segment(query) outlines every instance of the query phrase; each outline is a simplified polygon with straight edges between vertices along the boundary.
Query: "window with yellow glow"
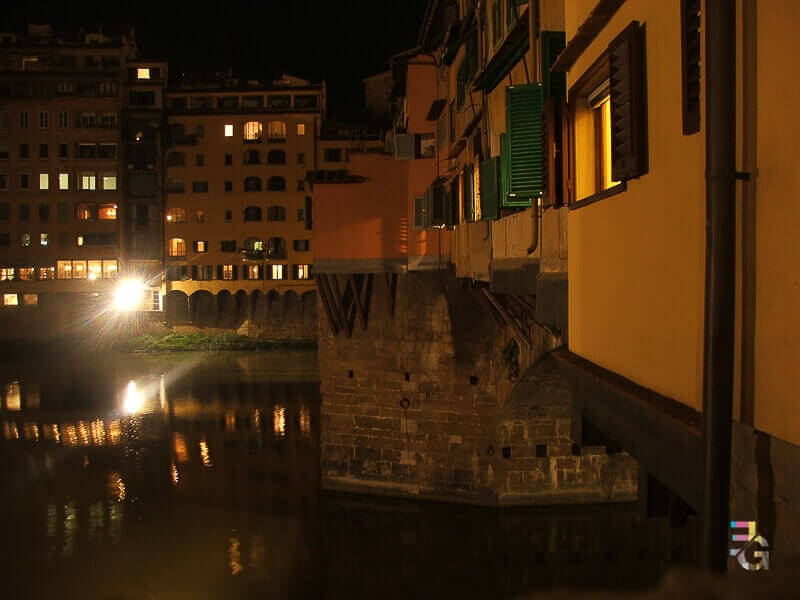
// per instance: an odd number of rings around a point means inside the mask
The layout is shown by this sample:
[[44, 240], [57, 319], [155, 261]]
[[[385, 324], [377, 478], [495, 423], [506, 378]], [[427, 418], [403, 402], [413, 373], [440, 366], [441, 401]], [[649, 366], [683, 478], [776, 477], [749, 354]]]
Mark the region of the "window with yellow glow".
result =
[[597, 191], [605, 190], [620, 183], [612, 179], [611, 118], [611, 105], [610, 96], [607, 95], [601, 99], [592, 107], [595, 113], [596, 127], [597, 134], [596, 145], [598, 174], [597, 177]]
[[223, 265], [223, 279], [226, 280], [232, 280], [233, 278], [233, 265]]
[[271, 278], [274, 280], [280, 280], [285, 278], [284, 271], [284, 265], [279, 264], [271, 265]]
[[137, 68], [137, 79], [144, 80], [149, 80], [150, 78], [150, 69], [148, 68]]
[[83, 279], [87, 278], [88, 270], [86, 265], [86, 261], [82, 260], [73, 260], [72, 263], [72, 279]]
[[306, 127], [305, 123], [297, 123], [297, 135], [300, 136], [304, 136], [306, 133]]
[[72, 261], [66, 260], [61, 261], [57, 261], [57, 267], [58, 279], [72, 279]]
[[82, 235], [78, 235], [76, 239], [76, 245], [79, 246], [83, 246], [84, 244], [84, 238]]
[[55, 279], [55, 267], [40, 267], [39, 270], [39, 280], [50, 280]]
[[102, 260], [88, 260], [88, 279], [93, 280], [97, 279], [102, 277]]
[[168, 255], [172, 257], [178, 257], [186, 255], [186, 247], [185, 240], [181, 238], [170, 238], [168, 244]]
[[14, 293], [3, 293], [3, 306], [18, 306], [19, 302], [18, 294]]
[[30, 306], [38, 305], [38, 294], [33, 293], [31, 294], [23, 294], [23, 304]]
[[233, 130], [234, 132], [233, 124], [225, 124], [224, 127], [224, 136], [227, 137], [233, 137]]
[[98, 207], [98, 218], [101, 220], [115, 220], [117, 217], [117, 204], [100, 204]]
[[7, 267], [2, 267], [0, 270], [0, 281], [9, 281], [14, 280], [15, 276], [15, 268]]
[[77, 204], [77, 219], [81, 221], [87, 221], [93, 219], [93, 206], [87, 203]]
[[287, 130], [286, 123], [281, 121], [273, 121], [268, 124], [268, 139], [275, 141], [286, 140], [286, 132]]
[[96, 174], [94, 173], [81, 173], [81, 190], [88, 191], [92, 191], [97, 189]]
[[117, 190], [117, 175], [114, 173], [103, 173], [102, 180], [103, 190]]
[[167, 211], [166, 218], [167, 222], [173, 224], [186, 222], [186, 212], [184, 208], [172, 208]]
[[102, 260], [103, 278], [116, 278], [118, 270], [117, 261], [115, 260]]
[[296, 265], [296, 269], [295, 278], [299, 280], [305, 280], [310, 278], [310, 265], [306, 264], [300, 264]]
[[255, 142], [261, 141], [263, 128], [262, 123], [255, 121], [251, 121], [244, 124], [244, 141]]
[[39, 175], [39, 189], [43, 191], [49, 189], [49, 174], [43, 173]]
[[31, 267], [24, 268], [19, 268], [19, 279], [26, 281], [31, 281], [35, 279], [35, 269]]
[[58, 179], [59, 181], [59, 190], [69, 190], [69, 173], [59, 173]]

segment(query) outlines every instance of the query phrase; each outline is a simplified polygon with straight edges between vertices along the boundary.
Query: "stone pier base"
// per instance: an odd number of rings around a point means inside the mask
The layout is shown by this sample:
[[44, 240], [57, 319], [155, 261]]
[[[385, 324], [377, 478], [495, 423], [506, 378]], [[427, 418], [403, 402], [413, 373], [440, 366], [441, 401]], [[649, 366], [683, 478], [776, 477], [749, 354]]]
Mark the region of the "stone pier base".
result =
[[[418, 272], [399, 275], [392, 311], [391, 286], [374, 284], [366, 301], [366, 331], [360, 319], [354, 319], [351, 336], [341, 330], [335, 335], [327, 319], [320, 318], [319, 354], [322, 383], [321, 462], [324, 489], [442, 500], [494, 506], [635, 501], [637, 494], [636, 463], [625, 453], [609, 454], [605, 446], [580, 447], [572, 443], [571, 402], [569, 388], [544, 355], [564, 342], [551, 332], [535, 327], [527, 341], [512, 329], [500, 326], [475, 289], [462, 286], [450, 272]], [[319, 315], [325, 315], [324, 298], [320, 298]], [[345, 279], [340, 275], [339, 287], [344, 289]]]

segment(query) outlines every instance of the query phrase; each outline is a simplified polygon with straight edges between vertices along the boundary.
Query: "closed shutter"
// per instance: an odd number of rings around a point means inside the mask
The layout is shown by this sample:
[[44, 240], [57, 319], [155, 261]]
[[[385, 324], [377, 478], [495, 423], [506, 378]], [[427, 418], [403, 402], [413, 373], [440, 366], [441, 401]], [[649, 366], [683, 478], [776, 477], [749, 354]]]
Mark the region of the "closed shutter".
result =
[[508, 163], [509, 157], [508, 142], [507, 135], [504, 133], [499, 135], [500, 151], [500, 191], [499, 202], [500, 206], [506, 206], [505, 201], [509, 192], [509, 179], [508, 175], [509, 171]]
[[683, 133], [687, 135], [699, 132], [701, 115], [700, 114], [700, 43], [700, 0], [681, 0], [682, 91], [683, 107]]
[[451, 182], [449, 186], [449, 193], [448, 197], [449, 201], [448, 220], [447, 225], [452, 226], [457, 225], [460, 221], [460, 213], [461, 209], [459, 181], [459, 177], [455, 177]]
[[507, 120], [506, 143], [508, 152], [507, 167], [508, 194], [504, 196], [503, 206], [530, 206], [532, 198], [538, 198], [542, 192], [542, 84], [526, 84], [506, 87], [506, 116]]
[[235, 280], [238, 278], [238, 265], [233, 265], [232, 268], [232, 279]]
[[192, 265], [191, 268], [191, 279], [194, 280], [199, 280], [198, 271], [198, 266], [196, 265]]
[[427, 229], [430, 215], [426, 205], [426, 199], [424, 196], [414, 197], [414, 229], [417, 231], [421, 231]]
[[644, 52], [643, 34], [638, 21], [633, 21], [608, 46], [609, 62], [612, 130], [611, 134], [612, 156], [612, 180], [623, 181], [638, 177], [647, 172], [647, 150], [646, 117], [644, 102], [645, 81], [644, 76], [645, 57]]
[[555, 97], [566, 97], [566, 73], [562, 72], [554, 73], [550, 73], [550, 68], [554, 63], [560, 52], [564, 50], [566, 43], [565, 31], [542, 31], [540, 35], [541, 47], [541, 68], [542, 74], [543, 94], [544, 98]]
[[431, 221], [431, 225], [435, 227], [445, 226], [448, 221], [448, 205], [444, 185], [436, 185], [431, 188], [432, 200]]
[[224, 279], [224, 275], [223, 266], [221, 265], [217, 265], [217, 278], [218, 280], [222, 280]]
[[564, 98], [550, 97], [545, 100], [543, 115], [542, 136], [543, 185], [542, 204], [543, 208], [560, 206], [567, 202], [565, 195], [568, 163], [566, 160], [568, 139], [566, 127], [567, 107]]
[[467, 221], [475, 221], [475, 212], [473, 187], [474, 179], [474, 165], [470, 164], [465, 166], [462, 177], [463, 201], [464, 219]]
[[497, 219], [499, 212], [499, 206], [501, 190], [501, 157], [492, 157], [481, 162], [479, 167], [480, 189], [480, 201], [481, 219], [486, 220]]
[[307, 230], [312, 230], [312, 198], [306, 195], [305, 200], [305, 212], [304, 210], [305, 228]]

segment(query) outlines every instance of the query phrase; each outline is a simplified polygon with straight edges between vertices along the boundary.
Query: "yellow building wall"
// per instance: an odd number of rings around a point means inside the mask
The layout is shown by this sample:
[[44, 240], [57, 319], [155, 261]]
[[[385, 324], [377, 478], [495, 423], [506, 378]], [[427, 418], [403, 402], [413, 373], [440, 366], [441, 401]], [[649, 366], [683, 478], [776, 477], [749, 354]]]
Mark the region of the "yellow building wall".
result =
[[800, 384], [800, 245], [797, 240], [800, 227], [800, 178], [798, 172], [800, 149], [796, 104], [800, 94], [800, 83], [795, 75], [800, 72], [800, 59], [796, 47], [797, 34], [800, 29], [800, 4], [794, 0], [772, 0], [757, 4], [757, 147], [756, 224], [755, 379], [754, 395], [756, 428], [796, 444], [800, 444], [800, 417], [797, 410]]
[[[567, 85], [572, 85], [606, 49], [609, 42], [634, 19], [646, 25], [649, 174], [628, 182], [628, 191], [569, 212], [568, 222], [570, 351], [658, 392], [700, 410], [701, 403], [704, 291], [705, 214], [704, 143], [703, 131], [687, 137], [682, 134], [680, 51], [680, 13], [675, 3], [628, 0], [570, 70]], [[568, 41], [596, 2], [566, 2], [567, 37]]]

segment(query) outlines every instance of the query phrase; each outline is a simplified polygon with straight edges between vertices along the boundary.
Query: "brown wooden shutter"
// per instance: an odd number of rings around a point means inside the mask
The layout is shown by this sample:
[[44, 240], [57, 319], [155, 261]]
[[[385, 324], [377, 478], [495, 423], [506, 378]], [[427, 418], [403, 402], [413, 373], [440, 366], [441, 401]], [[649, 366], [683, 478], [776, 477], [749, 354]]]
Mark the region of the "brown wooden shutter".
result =
[[683, 134], [687, 135], [699, 132], [700, 128], [700, 95], [701, 91], [700, 72], [700, 20], [700, 0], [681, 0], [681, 27], [682, 71]]
[[645, 80], [644, 76], [645, 58], [643, 32], [638, 21], [633, 21], [608, 46], [611, 108], [612, 180], [623, 181], [638, 177], [648, 171], [645, 98]]
[[569, 142], [567, 120], [568, 116], [566, 100], [559, 97], [551, 97], [546, 100], [543, 115], [543, 188], [542, 204], [543, 208], [562, 206], [569, 201], [568, 190], [568, 146]]

